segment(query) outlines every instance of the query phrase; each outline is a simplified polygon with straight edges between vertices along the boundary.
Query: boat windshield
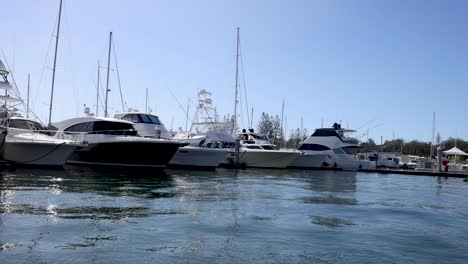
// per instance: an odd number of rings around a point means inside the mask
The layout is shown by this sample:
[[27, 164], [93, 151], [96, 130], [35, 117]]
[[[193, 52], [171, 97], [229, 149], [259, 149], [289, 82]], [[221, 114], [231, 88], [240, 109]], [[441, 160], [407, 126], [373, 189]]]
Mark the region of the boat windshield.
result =
[[126, 120], [135, 123], [140, 123], [153, 124], [160, 125], [161, 123], [158, 117], [152, 115], [144, 114], [127, 114], [121, 119]]
[[83, 133], [83, 132], [91, 134], [99, 134], [116, 135], [137, 136], [137, 131], [135, 131], [132, 125], [127, 123], [120, 122], [98, 121], [94, 121], [92, 122], [86, 122], [77, 124], [65, 129], [65, 132], [71, 133], [75, 132], [79, 132]]
[[267, 136], [265, 135], [251, 134], [249, 135], [255, 139], [260, 140], [269, 140]]
[[9, 125], [7, 125], [11, 128], [22, 129], [28, 130], [32, 130], [39, 133], [47, 135], [51, 135], [51, 132], [46, 128], [44, 126], [37, 122], [29, 120], [13, 119], [9, 121]]

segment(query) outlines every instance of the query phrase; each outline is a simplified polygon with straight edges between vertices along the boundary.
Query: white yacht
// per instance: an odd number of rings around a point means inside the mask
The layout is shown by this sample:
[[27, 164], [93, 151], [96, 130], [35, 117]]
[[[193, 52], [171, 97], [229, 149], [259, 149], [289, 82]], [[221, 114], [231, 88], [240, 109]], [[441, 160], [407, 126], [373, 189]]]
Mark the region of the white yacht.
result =
[[[244, 128], [243, 133], [237, 135], [240, 139], [239, 160], [239, 164], [246, 167], [267, 168], [272, 168], [279, 169], [286, 168], [291, 162], [297, 158], [300, 152], [296, 150], [280, 149], [275, 145], [271, 143], [267, 136], [260, 133], [255, 133], [253, 129], [245, 130]], [[232, 152], [225, 163], [227, 164], [231, 164], [235, 163], [235, 152]]]
[[106, 118], [90, 116], [74, 118], [52, 124], [59, 130], [66, 134], [71, 135], [82, 136], [87, 145], [76, 150], [67, 161], [67, 164], [109, 166], [107, 165], [126, 167], [155, 168], [165, 168], [181, 144], [170, 140], [162, 139], [148, 138], [140, 137], [134, 128], [132, 122], [111, 118]]
[[64, 135], [59, 133], [55, 134], [36, 121], [20, 117], [11, 117], [2, 120], [2, 124], [6, 133], [1, 150], [4, 160], [13, 162], [18, 165], [33, 165], [56, 166], [63, 166], [71, 155], [78, 147], [83, 146], [79, 142], [79, 138], [72, 140], [67, 139]]
[[178, 151], [171, 161], [171, 165], [178, 167], [195, 167], [209, 169], [213, 169], [220, 166], [234, 149], [235, 141], [229, 134], [218, 132], [210, 131], [202, 134], [188, 133], [177, 133], [174, 138], [174, 140], [190, 144], [181, 148]]
[[352, 153], [359, 148], [359, 141], [355, 138], [350, 137], [346, 134], [354, 132], [356, 130], [342, 129], [340, 125], [335, 123], [332, 128], [319, 128], [299, 146], [298, 150], [302, 152], [298, 157], [289, 164], [289, 167], [302, 168], [312, 168], [320, 169], [327, 168], [348, 170], [369, 169], [375, 168], [375, 162], [367, 160], [362, 156], [351, 154]]

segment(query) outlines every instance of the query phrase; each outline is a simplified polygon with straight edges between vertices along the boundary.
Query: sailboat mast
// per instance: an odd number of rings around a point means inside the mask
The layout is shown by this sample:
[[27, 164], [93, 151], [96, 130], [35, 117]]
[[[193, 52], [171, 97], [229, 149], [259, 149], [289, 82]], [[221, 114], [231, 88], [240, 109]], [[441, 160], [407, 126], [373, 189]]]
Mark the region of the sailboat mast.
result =
[[28, 81], [27, 92], [27, 96], [26, 117], [29, 118], [29, 104], [30, 100], [29, 102], [30, 96], [30, 75], [28, 72]]
[[60, 0], [59, 12], [57, 29], [56, 36], [55, 50], [53, 67], [52, 72], [52, 77], [51, 94], [50, 98], [49, 115], [49, 126], [51, 123], [52, 114], [53, 100], [54, 91], [55, 79], [56, 66], [57, 56], [58, 46], [59, 42], [60, 24], [61, 20], [62, 4], [62, 0]]
[[108, 55], [107, 72], [107, 76], [106, 89], [105, 102], [104, 117], [108, 117], [108, 94], [110, 90], [109, 89], [109, 80], [110, 68], [111, 50], [112, 36], [112, 32], [110, 32], [109, 35], [109, 46]]
[[97, 113], [94, 115], [98, 116], [99, 102], [99, 97], [100, 81], [100, 62], [98, 59], [97, 79], [97, 88], [96, 105], [96, 109], [95, 113]]
[[236, 58], [236, 67], [235, 86], [235, 98], [234, 109], [233, 124], [233, 128], [232, 135], [235, 137], [237, 130], [237, 107], [238, 99], [237, 101], [238, 95], [238, 79], [239, 71], [238, 73], [239, 55], [240, 38], [239, 35], [239, 26], [237, 29], [237, 39]]
[[[285, 133], [284, 135], [284, 121], [283, 123], [284, 117], [283, 119], [284, 115], [284, 98], [282, 102], [281, 117], [281, 138], [284, 140], [282, 141], [286, 140], [284, 138]], [[281, 141], [280, 142], [281, 144]]]

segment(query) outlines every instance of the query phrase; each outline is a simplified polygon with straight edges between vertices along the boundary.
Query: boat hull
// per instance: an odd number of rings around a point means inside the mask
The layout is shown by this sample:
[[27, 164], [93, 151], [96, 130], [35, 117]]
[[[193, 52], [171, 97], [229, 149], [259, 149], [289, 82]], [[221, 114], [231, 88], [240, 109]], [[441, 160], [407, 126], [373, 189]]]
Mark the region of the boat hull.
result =
[[295, 168], [307, 168], [314, 169], [325, 168], [333, 166], [333, 163], [331, 163], [330, 156], [326, 154], [312, 154], [304, 153], [302, 154], [297, 156], [297, 158], [292, 161], [288, 166], [288, 167]]
[[77, 165], [104, 166], [138, 167], [159, 168], [165, 168], [174, 155], [180, 145], [172, 142], [150, 142], [118, 141], [116, 142], [108, 142], [90, 143], [86, 146], [77, 149], [70, 157], [66, 164]]
[[224, 149], [215, 149], [194, 147], [187, 146], [178, 149], [176, 153], [170, 162], [170, 167], [181, 168], [188, 168], [211, 169], [216, 169], [226, 158], [228, 154], [228, 151]]
[[[299, 152], [289, 151], [272, 151], [264, 150], [260, 151], [254, 150], [244, 150], [239, 153], [239, 164], [245, 167], [260, 168], [264, 168], [283, 169], [287, 167], [290, 162], [296, 158], [299, 154]], [[234, 158], [235, 154], [231, 153], [228, 157], [223, 165], [230, 166], [234, 164]]]
[[76, 150], [77, 146], [76, 144], [61, 143], [53, 142], [39, 142], [29, 141], [24, 142], [18, 141], [5, 141], [4, 158], [5, 160], [14, 162], [19, 165], [28, 165], [51, 166], [63, 166], [72, 154]]

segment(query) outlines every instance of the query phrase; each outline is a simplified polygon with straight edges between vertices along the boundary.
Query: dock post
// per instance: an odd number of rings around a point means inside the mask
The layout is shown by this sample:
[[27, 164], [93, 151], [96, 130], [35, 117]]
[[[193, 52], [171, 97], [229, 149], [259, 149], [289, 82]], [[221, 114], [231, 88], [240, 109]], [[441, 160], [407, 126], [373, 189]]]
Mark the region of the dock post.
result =
[[236, 169], [239, 165], [240, 154], [240, 139], [238, 138], [236, 138], [235, 143], [235, 158], [234, 162]]
[[441, 162], [442, 158], [442, 151], [440, 145], [437, 149], [437, 172], [440, 172], [438, 173], [442, 172]]

